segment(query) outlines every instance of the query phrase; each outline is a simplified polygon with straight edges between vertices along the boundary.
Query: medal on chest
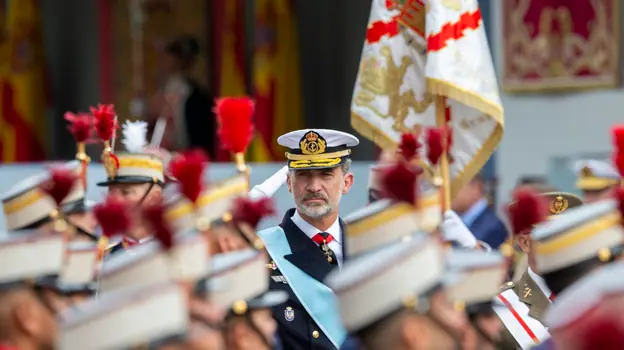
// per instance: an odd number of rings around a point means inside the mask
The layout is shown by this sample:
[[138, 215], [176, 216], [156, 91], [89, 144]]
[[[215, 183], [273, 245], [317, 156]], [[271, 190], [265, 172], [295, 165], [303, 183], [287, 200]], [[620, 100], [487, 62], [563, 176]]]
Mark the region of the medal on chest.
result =
[[322, 243], [321, 248], [328, 262], [332, 263], [333, 261], [333, 259], [331, 255], [331, 250], [327, 244], [327, 240], [323, 240], [323, 245]]

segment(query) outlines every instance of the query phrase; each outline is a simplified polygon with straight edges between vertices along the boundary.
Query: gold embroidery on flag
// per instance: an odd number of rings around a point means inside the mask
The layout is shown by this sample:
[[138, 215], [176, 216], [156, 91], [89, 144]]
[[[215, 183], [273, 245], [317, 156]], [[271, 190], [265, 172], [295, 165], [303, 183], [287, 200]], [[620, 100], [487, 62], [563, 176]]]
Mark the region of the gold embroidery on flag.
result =
[[[400, 88], [403, 83], [404, 77], [408, 68], [413, 62], [411, 58], [407, 56], [401, 57], [401, 65], [395, 64], [390, 47], [385, 46], [380, 49], [381, 55], [386, 59], [386, 65], [384, 68], [375, 57], [370, 57], [363, 60], [360, 70], [360, 81], [359, 83], [360, 89], [353, 100], [356, 105], [366, 107], [382, 118], [391, 118], [394, 120], [393, 129], [400, 133], [413, 131], [405, 125], [405, 121], [409, 113], [411, 107], [415, 113], [420, 114], [426, 111], [433, 101], [433, 96], [427, 92], [421, 101], [417, 99], [413, 90], [410, 89], [401, 93]], [[372, 103], [380, 95], [389, 97], [388, 108], [388, 113], [386, 114], [375, 108]]]

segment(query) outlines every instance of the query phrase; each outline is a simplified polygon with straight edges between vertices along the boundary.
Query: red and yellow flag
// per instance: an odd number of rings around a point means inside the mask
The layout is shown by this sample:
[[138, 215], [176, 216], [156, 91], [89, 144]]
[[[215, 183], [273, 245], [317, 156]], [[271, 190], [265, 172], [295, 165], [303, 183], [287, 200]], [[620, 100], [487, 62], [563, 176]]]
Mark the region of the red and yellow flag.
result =
[[[221, 97], [228, 96], [245, 96], [248, 94], [246, 82], [246, 62], [247, 62], [245, 46], [246, 41], [245, 8], [245, 0], [218, 0], [213, 3], [213, 8], [216, 14], [218, 24], [214, 27], [217, 46], [217, 51], [215, 56], [216, 64], [215, 76], [216, 75], [217, 96]], [[219, 150], [217, 160], [222, 161], [231, 161], [231, 155], [228, 150]]]
[[7, 0], [3, 18], [1, 22], [3, 32], [0, 38], [0, 162], [38, 161], [45, 159], [44, 144], [44, 133], [46, 129], [46, 112], [47, 102], [45, 86], [45, 66], [44, 62], [41, 12], [39, 1], [35, 0]]
[[253, 69], [253, 83], [256, 103], [255, 124], [257, 130], [248, 153], [248, 161], [264, 162], [284, 159], [284, 151], [276, 142], [276, 138], [286, 132], [302, 128], [303, 120], [301, 97], [300, 66], [297, 35], [297, 25], [292, 0], [255, 0], [255, 49]]

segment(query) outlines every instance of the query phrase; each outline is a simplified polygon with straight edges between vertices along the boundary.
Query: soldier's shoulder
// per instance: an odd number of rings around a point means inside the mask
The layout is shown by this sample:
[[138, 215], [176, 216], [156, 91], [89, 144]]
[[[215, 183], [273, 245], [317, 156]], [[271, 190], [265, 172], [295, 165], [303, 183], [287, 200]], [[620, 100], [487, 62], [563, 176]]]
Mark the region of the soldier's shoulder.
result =
[[509, 281], [505, 283], [500, 287], [500, 291], [503, 292], [507, 290], [512, 289], [517, 286], [517, 283], [513, 281]]

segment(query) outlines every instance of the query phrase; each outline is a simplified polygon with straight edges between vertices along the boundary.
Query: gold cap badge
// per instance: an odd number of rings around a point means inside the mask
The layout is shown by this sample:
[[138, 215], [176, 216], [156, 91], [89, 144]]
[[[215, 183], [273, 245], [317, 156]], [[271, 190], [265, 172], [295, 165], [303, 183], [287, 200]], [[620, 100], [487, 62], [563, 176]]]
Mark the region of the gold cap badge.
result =
[[551, 202], [549, 207], [551, 214], [556, 215], [561, 213], [568, 209], [569, 203], [567, 199], [565, 197], [561, 196], [556, 196], [554, 200]]
[[299, 143], [302, 154], [311, 155], [321, 154], [325, 152], [326, 148], [326, 141], [317, 133], [313, 131], [308, 131], [310, 132], [306, 133]]

